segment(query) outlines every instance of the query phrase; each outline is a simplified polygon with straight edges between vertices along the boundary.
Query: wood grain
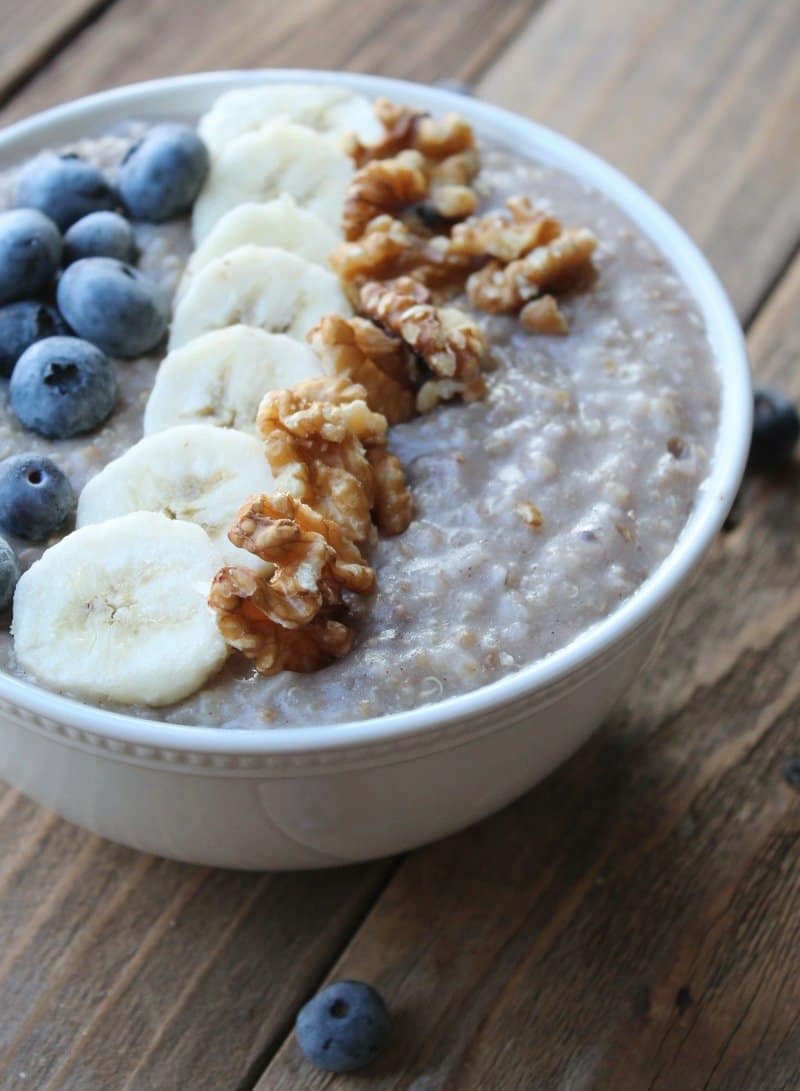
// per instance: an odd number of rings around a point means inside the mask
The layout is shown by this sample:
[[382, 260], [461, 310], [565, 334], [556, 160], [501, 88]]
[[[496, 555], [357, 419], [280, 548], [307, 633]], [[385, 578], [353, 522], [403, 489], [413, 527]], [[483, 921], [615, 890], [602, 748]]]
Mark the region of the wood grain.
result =
[[[361, 977], [378, 984], [397, 1016], [392, 1046], [367, 1079], [339, 1080], [336, 1087], [449, 1089], [608, 1088], [620, 1089], [793, 1088], [800, 1084], [800, 1037], [797, 1032], [800, 919], [795, 911], [800, 885], [800, 797], [784, 778], [786, 763], [800, 752], [800, 598], [799, 471], [777, 482], [750, 481], [743, 495], [739, 526], [718, 541], [703, 578], [685, 599], [666, 647], [623, 709], [571, 762], [523, 800], [482, 825], [408, 858], [330, 976]], [[756, 373], [800, 395], [800, 260], [751, 332]], [[258, 1085], [259, 1091], [328, 1086], [325, 1078], [311, 1073], [290, 1037]]]
[[483, 0], [440, 0], [432, 19], [430, 5], [420, 0], [399, 5], [362, 0], [313, 0], [265, 6], [248, 0], [230, 0], [225, 4], [200, 0], [119, 0], [41, 72], [0, 114], [2, 123], [98, 89], [158, 76], [211, 69], [245, 67], [313, 67], [370, 70], [400, 77], [429, 80], [445, 76], [476, 77], [542, 0], [505, 0], [500, 16]]
[[52, 54], [95, 13], [106, 4], [109, 0], [61, 0], [58, 4], [51, 0], [0, 0], [0, 101], [4, 100], [20, 83]]
[[559, 0], [547, 5], [483, 77], [479, 90], [486, 98], [539, 119], [590, 146], [639, 181], [676, 215], [709, 254], [744, 319], [753, 316], [767, 286], [771, 285], [789, 260], [800, 235], [800, 172], [797, 168], [800, 139], [800, 22], [796, 7], [778, 0], [672, 0], [657, 4], [628, 0], [587, 5], [580, 0]]

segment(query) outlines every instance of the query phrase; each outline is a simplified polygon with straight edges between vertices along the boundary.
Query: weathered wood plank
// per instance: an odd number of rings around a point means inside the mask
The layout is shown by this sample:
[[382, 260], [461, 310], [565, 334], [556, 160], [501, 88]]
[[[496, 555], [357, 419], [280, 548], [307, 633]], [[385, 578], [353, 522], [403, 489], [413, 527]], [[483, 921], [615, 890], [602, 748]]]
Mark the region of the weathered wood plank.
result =
[[0, 114], [3, 123], [53, 104], [103, 88], [158, 76], [220, 68], [282, 66], [360, 69], [428, 81], [443, 76], [474, 77], [543, 0], [507, 0], [499, 17], [481, 0], [442, 0], [432, 18], [430, 6], [420, 2], [396, 5], [360, 0], [305, 0], [292, 4], [263, 6], [247, 0], [233, 0], [225, 5], [183, 0], [120, 0], [45, 68]]
[[[783, 777], [786, 761], [800, 753], [800, 667], [799, 535], [800, 477], [796, 469], [778, 483], [749, 482], [738, 527], [719, 540], [704, 577], [686, 599], [659, 661], [616, 717], [563, 769], [517, 804], [476, 828], [413, 856], [402, 866], [330, 976], [367, 978], [381, 988], [399, 1019], [391, 1048], [369, 1077], [336, 1082], [339, 1087], [452, 1089], [471, 1087], [531, 1088], [790, 1088], [800, 1084], [800, 1037], [797, 1033], [800, 854], [800, 798]], [[756, 373], [800, 395], [800, 259], [751, 332]], [[258, 1091], [329, 1086], [304, 1063], [290, 1037], [258, 1083]]]
[[752, 315], [763, 293], [789, 259], [800, 233], [800, 173], [797, 169], [797, 149], [800, 145], [800, 21], [793, 6], [773, 0], [675, 0], [657, 5], [636, 0], [587, 5], [578, 0], [559, 0], [546, 6], [511, 47], [486, 73], [478, 88], [485, 97], [536, 118], [587, 144], [642, 183], [682, 221], [711, 257], [743, 317]]
[[13, 0], [0, 0], [0, 96], [1, 100], [48, 58], [66, 38], [99, 9], [107, 4], [109, 0], [63, 0], [56, 4], [49, 0], [27, 0], [23, 3]]

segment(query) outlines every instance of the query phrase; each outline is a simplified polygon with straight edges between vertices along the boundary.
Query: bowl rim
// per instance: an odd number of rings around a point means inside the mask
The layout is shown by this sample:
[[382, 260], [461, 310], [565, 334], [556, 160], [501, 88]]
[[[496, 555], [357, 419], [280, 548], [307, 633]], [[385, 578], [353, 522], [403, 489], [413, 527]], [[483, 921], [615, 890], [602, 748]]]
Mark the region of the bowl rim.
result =
[[720, 419], [710, 473], [700, 489], [696, 506], [669, 554], [636, 591], [607, 616], [555, 651], [505, 677], [474, 690], [412, 709], [356, 721], [311, 723], [298, 726], [235, 729], [157, 721], [95, 706], [49, 691], [0, 671], [0, 699], [36, 715], [124, 744], [204, 754], [233, 755], [284, 755], [339, 751], [411, 738], [418, 744], [453, 722], [482, 724], [489, 713], [551, 687], [630, 636], [674, 596], [698, 566], [731, 507], [742, 477], [748, 453], [752, 413], [752, 398], [746, 345], [740, 323], [719, 279], [702, 253], [676, 221], [635, 183], [591, 151], [540, 124], [496, 106], [445, 89], [380, 76], [308, 69], [250, 69], [199, 73], [134, 83], [83, 97], [23, 119], [0, 131], [0, 154], [20, 141], [29, 143], [53, 127], [66, 126], [124, 107], [132, 119], [165, 98], [181, 99], [264, 83], [307, 82], [340, 84], [372, 97], [382, 94], [436, 109], [461, 111], [479, 130], [497, 136], [538, 160], [557, 165], [601, 190], [664, 252], [702, 312], [714, 353], [721, 391]]

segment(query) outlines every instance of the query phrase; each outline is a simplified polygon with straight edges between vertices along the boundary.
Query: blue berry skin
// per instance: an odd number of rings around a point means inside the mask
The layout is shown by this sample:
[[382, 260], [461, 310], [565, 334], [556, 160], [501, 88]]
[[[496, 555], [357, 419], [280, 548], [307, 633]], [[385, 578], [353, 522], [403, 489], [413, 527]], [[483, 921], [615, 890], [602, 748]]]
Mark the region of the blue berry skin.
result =
[[800, 437], [800, 417], [794, 404], [778, 391], [766, 388], [754, 391], [754, 421], [748, 467], [753, 471], [766, 473], [784, 466], [789, 462]]
[[112, 210], [117, 206], [117, 198], [110, 184], [101, 171], [76, 155], [45, 152], [32, 159], [19, 174], [15, 194], [15, 204], [17, 208], [37, 209], [49, 216], [63, 232], [73, 224], [93, 211]]
[[0, 375], [7, 377], [11, 374], [20, 356], [32, 345], [46, 338], [68, 334], [69, 330], [57, 310], [48, 304], [33, 300], [26, 300], [8, 304], [0, 308]]
[[22, 455], [9, 458], [0, 463], [0, 525], [9, 533], [31, 541], [42, 541], [62, 527], [75, 511], [77, 500], [69, 480], [52, 460], [38, 455]]
[[114, 365], [102, 351], [88, 342], [72, 337], [54, 337], [38, 342], [27, 350], [18, 361], [9, 385], [9, 403], [12, 410], [26, 427], [48, 438], [67, 438], [93, 430], [109, 416], [115, 404], [117, 393], [117, 380]]
[[389, 1014], [384, 1001], [377, 991], [365, 983], [354, 981], [341, 981], [325, 987], [301, 1009], [296, 1022], [296, 1034], [302, 1051], [311, 1063], [326, 1071], [341, 1073], [358, 1069], [372, 1062], [386, 1048], [389, 1032]]
[[71, 328], [81, 337], [91, 342], [110, 355], [133, 358], [148, 352], [160, 342], [166, 331], [169, 313], [169, 303], [165, 294], [155, 283], [131, 266], [113, 259], [101, 257], [81, 259], [69, 266], [60, 277], [57, 292], [58, 307]]
[[77, 221], [69, 228], [64, 237], [64, 264], [67, 265], [83, 258], [92, 257], [109, 257], [131, 264], [136, 258], [136, 247], [132, 228], [128, 220], [118, 213], [107, 211], [93, 212]]
[[62, 241], [60, 233], [54, 222], [42, 213], [32, 209], [14, 209], [0, 214], [0, 304], [40, 295], [51, 287], [60, 263], [62, 254]]
[[20, 569], [17, 557], [13, 549], [6, 540], [0, 537], [0, 611], [7, 611], [11, 605], [15, 589], [20, 576]]
[[206, 179], [210, 165], [208, 149], [192, 127], [178, 124], [161, 124], [152, 129], [130, 149], [120, 167], [117, 178], [117, 188], [125, 207], [133, 218], [150, 222], [162, 222], [181, 215], [191, 208]]

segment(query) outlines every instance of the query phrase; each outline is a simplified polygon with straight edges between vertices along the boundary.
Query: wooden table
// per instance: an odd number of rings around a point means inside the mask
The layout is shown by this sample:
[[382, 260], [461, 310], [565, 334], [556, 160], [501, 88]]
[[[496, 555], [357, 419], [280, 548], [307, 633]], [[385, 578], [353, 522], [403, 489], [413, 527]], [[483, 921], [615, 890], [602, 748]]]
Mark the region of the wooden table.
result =
[[[800, 1088], [800, 517], [800, 475], [794, 470], [776, 482], [750, 480], [695, 589], [686, 598], [660, 657], [622, 709], [568, 765], [515, 805], [465, 833], [401, 859], [325, 873], [276, 875], [226, 873], [167, 863], [99, 841], [7, 790], [0, 797], [0, 1088], [53, 1091], [233, 1091], [336, 1087], [433, 1091], [753, 1089], [763, 1091]], [[237, 66], [298, 65], [369, 70], [424, 80], [450, 76], [473, 81], [480, 96], [540, 119], [598, 150], [664, 202], [712, 257], [747, 328], [757, 376], [800, 395], [800, 10], [787, 0], [415, 0], [304, 0], [267, 4], [252, 0], [0, 0], [0, 124], [94, 89], [168, 73]], [[327, 977], [363, 977], [380, 987], [395, 1013], [391, 1049], [366, 1077], [337, 1080], [315, 1073], [300, 1057], [290, 1029], [299, 1006]]]

